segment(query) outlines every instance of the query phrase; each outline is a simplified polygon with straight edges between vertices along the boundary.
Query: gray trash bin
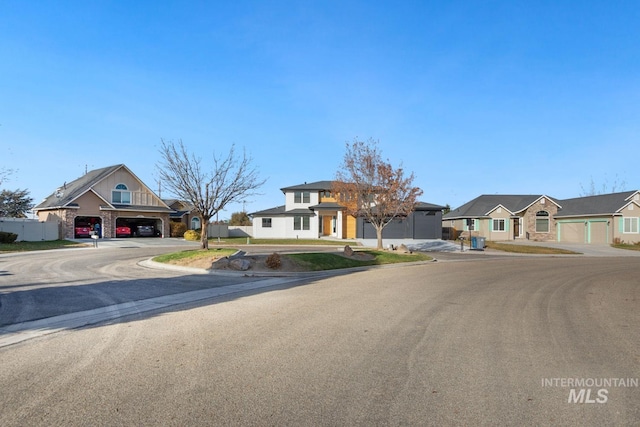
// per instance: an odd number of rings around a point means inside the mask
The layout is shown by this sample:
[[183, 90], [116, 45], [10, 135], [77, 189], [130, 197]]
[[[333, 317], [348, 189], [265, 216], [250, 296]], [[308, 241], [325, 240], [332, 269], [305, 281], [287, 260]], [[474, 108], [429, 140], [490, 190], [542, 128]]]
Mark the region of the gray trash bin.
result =
[[485, 246], [486, 237], [477, 236], [473, 236], [472, 238], [471, 236], [471, 249], [476, 250], [483, 250]]

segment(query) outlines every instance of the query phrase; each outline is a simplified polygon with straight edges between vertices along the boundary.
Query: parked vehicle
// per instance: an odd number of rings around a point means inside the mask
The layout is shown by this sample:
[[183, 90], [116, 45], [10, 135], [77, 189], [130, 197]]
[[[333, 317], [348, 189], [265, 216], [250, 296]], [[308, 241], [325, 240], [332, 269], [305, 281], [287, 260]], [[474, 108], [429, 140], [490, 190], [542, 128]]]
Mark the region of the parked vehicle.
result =
[[82, 237], [86, 237], [86, 238], [90, 237], [91, 233], [91, 229], [89, 225], [87, 224], [83, 225], [79, 224], [77, 224], [75, 228], [75, 237], [77, 238]]
[[118, 228], [117, 226], [115, 231], [116, 237], [130, 237], [131, 235], [131, 231], [130, 227], [126, 226], [119, 226]]
[[149, 225], [138, 225], [135, 234], [136, 236], [143, 237], [155, 236], [156, 234], [155, 229], [153, 226]]

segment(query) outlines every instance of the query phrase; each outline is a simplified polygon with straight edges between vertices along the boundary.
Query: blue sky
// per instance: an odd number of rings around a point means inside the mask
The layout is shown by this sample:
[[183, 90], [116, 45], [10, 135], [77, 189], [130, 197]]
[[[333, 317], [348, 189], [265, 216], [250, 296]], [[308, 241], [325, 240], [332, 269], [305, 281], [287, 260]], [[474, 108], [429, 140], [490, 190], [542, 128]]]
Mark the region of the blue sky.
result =
[[[0, 3], [0, 167], [17, 169], [4, 188], [27, 188], [36, 202], [88, 170], [123, 163], [155, 190], [160, 139], [179, 140], [206, 161], [215, 153], [225, 154], [232, 143], [250, 153], [266, 182], [260, 193], [245, 203], [249, 212], [284, 204], [281, 187], [333, 178], [344, 154], [345, 143], [357, 138], [379, 140], [384, 157], [416, 174], [415, 184], [424, 190], [423, 201], [456, 207], [481, 194], [546, 194], [560, 198], [576, 197], [593, 181], [597, 186], [625, 182], [625, 189], [640, 189], [638, 158], [640, 126], [640, 7], [633, 1], [232, 1], [38, 1], [4, 0]], [[243, 207], [235, 204], [221, 218]]]

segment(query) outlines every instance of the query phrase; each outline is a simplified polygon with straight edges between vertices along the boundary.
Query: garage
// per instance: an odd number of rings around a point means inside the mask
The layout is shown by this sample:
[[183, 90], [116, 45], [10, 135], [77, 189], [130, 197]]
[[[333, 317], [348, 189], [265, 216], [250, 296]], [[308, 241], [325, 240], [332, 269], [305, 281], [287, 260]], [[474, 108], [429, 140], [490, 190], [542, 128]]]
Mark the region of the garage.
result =
[[[382, 237], [385, 239], [442, 239], [442, 206], [423, 202], [418, 202], [415, 207], [415, 210], [405, 217], [398, 217], [392, 220], [383, 230]], [[375, 239], [377, 235], [374, 226], [362, 217], [357, 219], [357, 234], [358, 238], [369, 239]]]
[[96, 234], [102, 238], [102, 221], [100, 217], [94, 216], [78, 216], [74, 218], [74, 238], [89, 238], [92, 234]]
[[588, 243], [595, 244], [605, 244], [609, 243], [608, 234], [608, 225], [606, 221], [588, 221], [589, 239]]
[[559, 240], [561, 242], [574, 243], [585, 243], [586, 239], [585, 234], [585, 221], [580, 221], [578, 222], [562, 222], [558, 224], [560, 237]]
[[135, 217], [131, 218], [125, 217], [120, 217], [116, 219], [114, 233], [115, 237], [162, 237], [163, 224], [161, 219], [157, 218], [145, 218]]

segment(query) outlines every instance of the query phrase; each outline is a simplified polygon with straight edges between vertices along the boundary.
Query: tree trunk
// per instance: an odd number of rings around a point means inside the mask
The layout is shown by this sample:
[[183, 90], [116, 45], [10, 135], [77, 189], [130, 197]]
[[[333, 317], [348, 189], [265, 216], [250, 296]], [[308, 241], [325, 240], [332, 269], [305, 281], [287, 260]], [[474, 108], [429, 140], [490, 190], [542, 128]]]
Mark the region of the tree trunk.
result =
[[381, 227], [376, 227], [377, 243], [377, 248], [378, 250], [382, 250], [383, 249], [382, 234], [383, 228]]
[[203, 216], [201, 219], [201, 249], [203, 250], [207, 250], [209, 249], [208, 240], [208, 228], [209, 218], [206, 218], [206, 220]]

